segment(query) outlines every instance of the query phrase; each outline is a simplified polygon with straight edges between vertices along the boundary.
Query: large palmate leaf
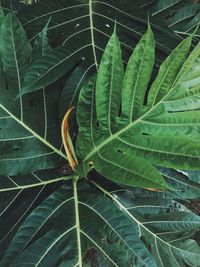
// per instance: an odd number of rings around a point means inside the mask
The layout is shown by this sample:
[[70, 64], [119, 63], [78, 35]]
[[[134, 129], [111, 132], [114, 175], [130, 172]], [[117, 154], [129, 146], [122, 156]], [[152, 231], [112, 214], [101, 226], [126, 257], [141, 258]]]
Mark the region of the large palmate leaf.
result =
[[[85, 266], [85, 256], [88, 251], [93, 249], [96, 260], [103, 261], [106, 266], [153, 266], [169, 266], [169, 255], [171, 264], [177, 264], [171, 266], [198, 266], [200, 261], [199, 254], [199, 248], [196, 242], [192, 238], [193, 234], [198, 228], [200, 224], [200, 218], [192, 213], [183, 206], [172, 200], [164, 200], [157, 198], [135, 198], [129, 194], [127, 190], [119, 192], [109, 192], [95, 184], [102, 192], [94, 191], [91, 186], [80, 186], [77, 192], [76, 184], [73, 191], [70, 187], [62, 187], [53, 193], [38, 206], [25, 220], [7, 249], [1, 261], [1, 266], [25, 266], [29, 265], [36, 266]], [[87, 219], [92, 217], [92, 221]]]
[[[0, 174], [5, 175], [18, 175], [16, 174], [31, 172], [35, 170], [50, 168], [58, 166], [63, 163], [64, 155], [61, 150], [61, 141], [59, 127], [59, 120], [56, 116], [55, 111], [59, 101], [59, 88], [56, 84], [32, 95], [21, 97], [15, 100], [16, 96], [21, 92], [22, 85], [25, 73], [30, 64], [30, 60], [32, 56], [32, 48], [24, 30], [16, 17], [13, 13], [9, 13], [2, 23], [0, 39], [0, 54], [1, 56], [0, 67], [0, 141], [1, 156], [0, 157]], [[52, 90], [52, 87], [57, 87], [57, 90]]]
[[119, 40], [114, 32], [103, 54], [96, 82], [93, 77], [83, 88], [80, 94], [77, 111], [77, 118], [79, 129], [77, 148], [81, 165], [86, 173], [91, 165], [101, 174], [111, 180], [124, 184], [144, 187], [165, 188], [166, 184], [154, 166], [158, 165], [170, 168], [191, 169], [198, 169], [200, 161], [199, 126], [199, 110], [192, 111], [199, 108], [197, 95], [199, 91], [199, 70], [200, 44], [195, 48], [188, 58], [187, 57], [190, 48], [192, 37], [185, 38], [162, 64], [158, 74], [149, 91], [146, 103], [145, 99], [154, 61], [154, 40], [150, 27], [136, 47], [129, 61], [124, 76]]
[[[200, 249], [193, 236], [200, 226], [200, 218], [173, 199], [199, 199], [200, 189], [198, 171], [178, 171], [153, 165], [172, 167], [188, 166], [196, 169], [198, 154], [199, 130], [198, 112], [199, 106], [199, 45], [183, 65], [190, 45], [190, 38], [183, 42], [163, 64], [155, 82], [151, 85], [149, 79], [153, 80], [156, 72], [151, 76], [154, 60], [154, 40], [150, 28], [135, 49], [124, 75], [119, 42], [114, 35], [105, 56], [102, 60], [108, 65], [108, 72], [98, 64], [115, 23], [123, 51], [123, 62], [125, 66], [129, 53], [146, 28], [148, 15], [141, 7], [143, 1], [121, 0], [108, 1], [72, 0], [40, 0], [40, 4], [33, 5], [17, 14], [22, 5], [18, 5], [19, 1], [2, 1], [6, 15], [12, 7], [20, 21], [10, 12], [6, 17], [0, 9], [0, 80], [0, 182], [0, 266], [82, 267], [105, 266], [168, 267], [169, 265], [177, 267], [200, 266]], [[81, 93], [78, 109], [79, 132], [77, 148], [80, 163], [76, 171], [83, 176], [93, 167], [105, 176], [124, 185], [118, 185], [105, 179], [94, 171], [89, 174], [87, 180], [79, 181], [77, 190], [77, 178], [71, 176], [71, 172], [65, 164], [66, 157], [62, 151], [62, 144], [60, 136], [60, 122], [68, 107], [76, 106], [79, 89], [97, 69], [100, 69], [96, 84], [94, 76], [84, 87]], [[129, 124], [133, 125], [133, 135], [130, 135], [132, 125], [124, 138], [136, 139], [145, 145], [144, 153], [158, 142], [159, 154], [150, 150], [144, 155], [142, 151], [137, 154], [131, 149], [131, 160], [123, 160], [122, 165], [131, 167], [134, 172], [130, 175], [118, 168], [101, 164], [98, 157], [102, 152], [109, 157], [117, 149], [114, 158], [115, 162], [121, 162], [125, 147], [109, 143], [99, 149], [98, 145], [106, 140], [110, 140], [110, 131], [113, 136]], [[160, 24], [160, 16], [155, 15], [159, 20], [149, 18], [156, 35], [157, 53], [156, 67], [177, 43], [173, 34]], [[169, 139], [170, 134], [188, 142], [181, 150], [181, 155], [174, 154], [180, 149], [179, 143], [168, 151]], [[160, 14], [161, 7], [156, 4], [170, 5], [170, 1], [153, 1], [151, 5], [142, 7], [152, 12], [157, 5]], [[131, 186], [138, 185], [144, 187], [172, 188], [172, 190], [155, 192]], [[97, 144], [97, 154], [85, 160], [85, 155]], [[75, 134], [76, 123], [70, 121], [70, 130]], [[107, 102], [107, 93], [111, 87], [115, 95], [109, 94], [111, 101]], [[174, 11], [178, 14], [178, 6], [171, 3]], [[134, 173], [145, 174], [142, 179]], [[31, 40], [28, 40], [21, 22]], [[121, 88], [125, 90], [123, 102]], [[155, 137], [155, 141], [148, 142], [151, 137]], [[170, 15], [167, 8], [164, 16]], [[71, 135], [72, 140], [76, 140], [76, 135]], [[75, 112], [69, 116], [72, 121]], [[163, 155], [159, 148], [165, 148]], [[112, 81], [112, 87], [108, 82], [107, 78]], [[89, 97], [83, 99], [85, 92]], [[107, 130], [108, 120], [111, 127]], [[99, 181], [104, 187], [94, 182]]]
[[[86, 76], [97, 70], [103, 52], [108, 39], [112, 32], [113, 26], [116, 21], [117, 29], [124, 52], [124, 60], [126, 61], [127, 56], [135, 45], [135, 41], [140, 37], [146, 28], [148, 16], [146, 12], [135, 5], [133, 9], [132, 1], [128, 0], [124, 2], [117, 0], [110, 3], [106, 1], [96, 1], [88, 0], [82, 1], [78, 0], [70, 1], [61, 0], [57, 1], [48, 0], [44, 0], [37, 4], [26, 8], [23, 12], [18, 14], [21, 21], [27, 32], [32, 34], [32, 40], [34, 40], [47, 22], [51, 18], [48, 32], [54, 46], [65, 45], [57, 48], [34, 63], [26, 75], [23, 85], [22, 94], [38, 90], [43, 86], [52, 82], [60, 76], [61, 76], [75, 64], [80, 64], [84, 71], [83, 75], [77, 79], [77, 85], [79, 88], [79, 82]], [[159, 22], [153, 19], [151, 23], [155, 33], [158, 51], [158, 62], [164, 58], [177, 43], [179, 39], [170, 31]], [[58, 37], [55, 41], [56, 35]], [[38, 71], [40, 74], [38, 77]]]

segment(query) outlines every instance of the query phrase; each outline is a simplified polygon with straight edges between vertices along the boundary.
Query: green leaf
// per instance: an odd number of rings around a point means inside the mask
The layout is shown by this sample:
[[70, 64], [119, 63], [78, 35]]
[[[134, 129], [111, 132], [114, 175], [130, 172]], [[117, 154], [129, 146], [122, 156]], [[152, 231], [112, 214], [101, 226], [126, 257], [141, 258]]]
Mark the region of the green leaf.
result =
[[[190, 266], [199, 266], [199, 256], [196, 256], [200, 254], [200, 250], [199, 246], [196, 241], [190, 239], [182, 243], [181, 249], [185, 249], [187, 252], [185, 258], [184, 256], [184, 261]], [[188, 257], [186, 256], [190, 253], [194, 253], [194, 256], [192, 257]]]
[[[78, 100], [78, 96], [81, 88], [87, 81], [90, 77], [92, 74], [92, 72], [85, 72], [84, 65], [83, 67], [81, 63], [80, 65], [76, 67], [70, 75], [70, 76], [67, 80], [64, 85], [60, 99], [60, 110], [59, 114], [61, 119], [61, 121], [66, 113], [66, 110], [68, 110], [74, 106], [76, 106]], [[77, 79], [78, 81], [80, 77], [82, 77], [79, 83], [78, 85], [77, 83]], [[72, 129], [72, 125], [70, 123], [70, 130]]]
[[52, 90], [47, 93], [45, 90], [33, 95], [24, 97], [19, 97], [15, 102], [14, 99], [17, 94], [21, 92], [21, 85], [23, 81], [25, 73], [29, 65], [32, 49], [25, 32], [17, 18], [13, 13], [9, 13], [6, 18], [2, 26], [0, 41], [0, 53], [2, 61], [0, 64], [0, 78], [1, 84], [0, 91], [1, 95], [0, 100], [0, 119], [1, 123], [0, 146], [1, 151], [0, 162], [0, 174], [5, 175], [15, 175], [30, 172], [47, 168], [52, 168], [60, 165], [66, 157], [61, 150], [61, 143], [59, 127], [59, 123], [55, 118], [54, 110], [49, 108], [57, 105], [60, 96]]
[[194, 233], [192, 229], [198, 229], [200, 221], [199, 216], [193, 214], [183, 206], [172, 200], [167, 200], [159, 199], [158, 197], [152, 198], [137, 196], [133, 195], [132, 198], [128, 191], [124, 190], [109, 192], [96, 184], [103, 193], [109, 196], [122, 211], [138, 225], [140, 237], [149, 249], [154, 257], [157, 266], [178, 266], [186, 266], [187, 263], [190, 266], [199, 266], [200, 259], [199, 252], [199, 246], [196, 241], [190, 239]]
[[172, 193], [172, 198], [181, 199], [198, 199], [199, 197], [200, 192], [199, 177], [199, 171], [187, 171], [181, 172], [183, 171], [177, 171], [169, 169], [163, 168], [159, 168], [160, 173], [164, 176], [166, 181], [170, 184], [171, 184], [174, 189]]
[[112, 35], [104, 53], [101, 62], [99, 70], [99, 75], [97, 76], [96, 87], [97, 88], [96, 93], [96, 104], [97, 102], [96, 109], [97, 117], [101, 118], [101, 121], [99, 121], [103, 130], [109, 130], [109, 132], [112, 132], [111, 126], [113, 123], [117, 114], [118, 114], [120, 105], [121, 91], [124, 74], [123, 67], [120, 45], [119, 41], [116, 35], [116, 30], [113, 35]]
[[[166, 199], [170, 199], [187, 200], [189, 199], [194, 200], [199, 199], [200, 191], [200, 185], [194, 181], [193, 183], [189, 177], [188, 171], [178, 171], [161, 167], [158, 168], [160, 174], [164, 177], [165, 181], [174, 189], [167, 191], [161, 191], [159, 192], [151, 191], [139, 188], [132, 188], [124, 186], [122, 186], [120, 190], [127, 190], [130, 196], [132, 196], [136, 198], [140, 198], [141, 194], [143, 197], [150, 198], [159, 198], [163, 200]], [[197, 172], [195, 176], [197, 180], [197, 175], [198, 171], [195, 172]], [[190, 172], [194, 172], [196, 171], [192, 171]]]
[[21, 1], [16, 0], [12, 0], [12, 2], [10, 1], [5, 0], [1, 0], [1, 4], [3, 9], [5, 13], [7, 13], [11, 11], [15, 11], [13, 12], [17, 13], [17, 11], [22, 10], [25, 6], [23, 2], [23, 0]]
[[184, 171], [183, 174], [187, 176], [189, 180], [195, 183], [200, 184], [200, 171], [198, 170], [196, 171]]
[[165, 95], [169, 93], [170, 89], [176, 85], [177, 80], [176, 78], [177, 74], [185, 61], [191, 45], [192, 37], [190, 36], [183, 41], [179, 44], [179, 45], [168, 57], [165, 61], [160, 67], [159, 72], [155, 80], [150, 89], [150, 91], [148, 97], [148, 105], [151, 107], [160, 102]]
[[[157, 78], [160, 87], [155, 88], [156, 105], [145, 105], [151, 81], [155, 78], [156, 69], [151, 77], [154, 59], [154, 40], [150, 28], [136, 47], [127, 67], [124, 77], [120, 46], [122, 46], [123, 64], [127, 66], [127, 59], [132, 48], [147, 26], [147, 10], [154, 14], [150, 20], [156, 36], [157, 50], [156, 68], [178, 40], [160, 22], [164, 20], [179, 34], [187, 35], [198, 22], [198, 5], [184, 1], [157, 0], [153, 1], [133, 1], [129, 0], [97, 1], [84, 0], [64, 1], [41, 0], [39, 4], [31, 6], [17, 14], [19, 21], [13, 13], [8, 14], [8, 10], [11, 6], [18, 11], [22, 5], [16, 0], [11, 1], [2, 0], [6, 18], [0, 8], [0, 29], [3, 23], [0, 40], [0, 152], [0, 214], [0, 266], [44, 266], [60, 267], [71, 266], [88, 267], [96, 263], [100, 266], [141, 267], [157, 266], [196, 267], [200, 265], [200, 253], [199, 246], [193, 238], [200, 226], [200, 218], [174, 199], [198, 199], [200, 194], [199, 175], [198, 171], [180, 171], [154, 166], [159, 165], [176, 168], [182, 167], [194, 169], [199, 165], [199, 96], [200, 90], [199, 81], [199, 44], [185, 61], [189, 41], [181, 44], [178, 51], [171, 56], [168, 63], [163, 64], [166, 73], [160, 71]], [[100, 70], [96, 80], [94, 76], [81, 91], [78, 113], [81, 124], [77, 140], [77, 150], [80, 162], [76, 172], [86, 177], [89, 170], [95, 168], [115, 182], [127, 184], [121, 186], [108, 181], [94, 171], [90, 172], [89, 179], [79, 179], [78, 190], [76, 178], [71, 184], [70, 171], [65, 163], [66, 157], [62, 152], [62, 143], [60, 137], [60, 121], [68, 107], [75, 106], [80, 88], [96, 70]], [[116, 21], [120, 43], [115, 34], [104, 58], [104, 66], [99, 66], [101, 56]], [[173, 190], [156, 192], [128, 186], [134, 186], [166, 188], [168, 184]], [[76, 122], [71, 117], [70, 130], [72, 141], [76, 140]], [[123, 144], [118, 143], [117, 134], [130, 124], [130, 129], [122, 136]], [[136, 151], [124, 144], [126, 140], [130, 143], [143, 148]], [[84, 162], [85, 155], [96, 149], [96, 154]], [[104, 188], [93, 182], [93, 179], [104, 184]], [[21, 22], [31, 38], [29, 42]], [[105, 158], [100, 158], [101, 154], [112, 162], [105, 162]], [[26, 77], [28, 86], [22, 88]], [[30, 93], [22, 96], [24, 88]], [[109, 142], [110, 134], [114, 136], [113, 141]], [[113, 163], [121, 166], [119, 170]], [[14, 99], [20, 92], [21, 97]], [[181, 58], [182, 63], [176, 61]], [[62, 77], [69, 69], [69, 73]], [[107, 142], [103, 147], [98, 147]]]
[[0, 184], [1, 182], [0, 195], [1, 200], [0, 209], [0, 223], [3, 230], [0, 235], [0, 241], [1, 245], [0, 254], [0, 258], [1, 260], [6, 247], [14, 236], [24, 220], [31, 212], [38, 205], [52, 192], [56, 190], [58, 184], [71, 179], [71, 177], [64, 176], [64, 172], [60, 170], [52, 169], [54, 170], [47, 170], [36, 172], [29, 174], [11, 177], [9, 176], [0, 176]]
[[200, 5], [198, 1], [176, 0], [173, 1], [169, 0], [161, 0], [149, 1], [143, 0], [145, 1], [136, 0], [139, 4], [141, 8], [146, 10], [155, 20], [155, 18], [159, 21], [164, 21], [168, 28], [173, 30], [175, 33], [181, 37], [186, 37], [190, 34], [194, 33], [195, 29], [195, 37], [196, 41], [199, 41], [199, 37], [200, 29], [197, 29], [199, 22], [200, 9]]
[[54, 82], [60, 78], [66, 73], [72, 69], [79, 63], [80, 63], [80, 59], [78, 58], [72, 58], [71, 55], [72, 55], [70, 51], [65, 48], [67, 47], [62, 47], [55, 49], [37, 59], [31, 66], [29, 70], [25, 76], [22, 90], [19, 94], [18, 97], [27, 93], [36, 91]]
[[24, 76], [26, 68], [28, 67], [28, 62], [32, 49], [28, 39], [24, 30], [17, 18], [13, 13], [9, 13], [3, 23], [1, 29], [0, 46], [1, 60], [2, 58], [3, 68], [6, 73], [8, 77], [7, 80], [8, 86], [13, 87], [17, 87], [18, 91], [21, 92], [21, 84], [23, 80], [22, 77]]
[[154, 63], [155, 51], [154, 39], [152, 31], [149, 25], [147, 33], [143, 36], [141, 40], [135, 48], [133, 53], [129, 60], [127, 67], [125, 76], [123, 84], [123, 92], [122, 111], [123, 115], [127, 117], [131, 121], [136, 118], [140, 115], [142, 115], [142, 110], [145, 96], [147, 89], [148, 84], [150, 79]]
[[34, 61], [44, 55], [48, 54], [48, 52], [52, 50], [51, 46], [49, 42], [48, 35], [48, 29], [50, 20], [49, 20], [42, 31], [37, 37], [34, 44], [32, 55], [32, 61]]
[[[79, 129], [79, 134], [77, 144], [77, 151], [81, 164], [87, 173], [88, 165], [92, 162], [96, 170], [105, 177], [111, 180], [122, 184], [134, 186], [156, 188], [167, 188], [166, 183], [154, 166], [157, 165], [170, 168], [191, 169], [197, 169], [200, 161], [199, 152], [200, 145], [196, 137], [198, 132], [189, 132], [188, 129], [195, 125], [194, 117], [198, 118], [199, 111], [181, 110], [177, 110], [171, 113], [165, 105], [165, 100], [170, 99], [170, 95], [182, 81], [185, 73], [189, 73], [193, 67], [194, 55], [199, 58], [200, 54], [199, 48], [195, 49], [186, 60], [191, 43], [191, 37], [189, 37], [181, 43], [163, 63], [155, 80], [149, 91], [147, 105], [145, 105], [144, 100], [147, 85], [149, 81], [154, 55], [154, 44], [151, 31], [149, 28], [148, 31], [139, 43], [134, 52], [126, 71], [124, 86], [121, 90], [122, 93], [116, 93], [112, 89], [113, 79], [110, 79], [111, 70], [115, 71], [111, 77], [116, 77], [120, 86], [122, 78], [115, 69], [112, 58], [109, 53], [112, 51], [110, 47], [114, 47], [113, 36], [110, 40], [105, 50], [97, 77], [97, 81], [96, 86], [94, 79], [84, 86], [80, 94], [77, 112], [77, 118]], [[142, 48], [144, 55], [147, 48], [152, 55], [148, 55], [151, 64], [146, 75], [136, 69], [133, 60], [137, 61], [141, 54]], [[141, 93], [136, 95], [141, 98], [136, 100], [134, 93], [140, 80], [143, 80], [143, 89], [140, 85]], [[180, 129], [181, 125], [185, 128], [184, 132]], [[120, 102], [122, 102], [122, 111], [120, 111]], [[139, 60], [140, 65], [145, 63]], [[192, 78], [188, 76], [187, 81]], [[126, 88], [128, 94], [124, 93]], [[131, 79], [132, 83], [127, 82]], [[115, 99], [118, 94], [118, 100]], [[137, 117], [137, 113], [141, 115]]]
[[[51, 83], [56, 79], [62, 76], [66, 72], [71, 69], [77, 64], [81, 62], [85, 74], [95, 72], [98, 68], [103, 51], [108, 40], [112, 33], [113, 27], [116, 21], [117, 28], [124, 53], [124, 60], [126, 63], [127, 57], [135, 44], [135, 40], [139, 39], [146, 29], [147, 23], [147, 13], [143, 10], [139, 8], [139, 4], [132, 9], [132, 1], [126, 0], [125, 6], [122, 2], [116, 0], [111, 4], [104, 1], [95, 2], [90, 0], [69, 2], [63, 0], [59, 0], [54, 3], [50, 0], [44, 0], [32, 6], [29, 6], [24, 10], [18, 14], [21, 22], [31, 37], [31, 40], [35, 40], [49, 19], [51, 18], [48, 30], [48, 34], [54, 47], [58, 47], [52, 52], [35, 62], [35, 63], [26, 74], [25, 81], [23, 85], [23, 94], [37, 90]], [[166, 27], [159, 22], [152, 19], [151, 23], [155, 33], [158, 50], [157, 62], [160, 62], [177, 44], [179, 39], [170, 31], [166, 30]], [[84, 76], [84, 75], [77, 79], [76, 87], [79, 86]]]
[[[51, 195], [27, 218], [7, 250], [1, 264], [3, 266], [16, 266], [19, 264], [22, 266], [28, 263], [40, 266], [46, 266], [50, 264], [54, 266], [61, 260], [60, 256], [63, 254], [63, 263], [65, 266], [82, 265], [80, 261], [82, 257], [89, 247], [93, 247], [113, 266], [118, 266], [119, 261], [124, 260], [124, 266], [129, 266], [129, 260], [136, 256], [146, 266], [156, 266], [150, 254], [144, 244], [142, 243], [137, 234], [137, 229], [134, 230], [135, 224], [122, 213], [118, 214], [118, 208], [113, 205], [111, 201], [107, 199], [102, 195], [85, 188], [79, 190], [79, 202], [78, 200], [80, 219], [80, 227], [82, 254], [78, 256], [78, 252], [80, 244], [77, 243], [77, 225], [74, 219], [75, 213], [75, 206], [77, 200], [73, 194], [73, 190], [63, 187]], [[105, 235], [113, 239], [113, 242], [117, 242], [119, 246], [122, 250], [126, 249], [126, 253], [124, 254], [122, 259], [117, 255], [110, 254]], [[88, 216], [92, 216], [94, 220], [88, 221]], [[64, 219], [67, 213], [68, 220]], [[99, 225], [101, 225], [98, 231], [96, 230]], [[130, 237], [130, 229], [133, 229]], [[23, 245], [27, 244], [26, 249]], [[20, 253], [20, 257], [16, 256]], [[45, 226], [45, 233], [43, 230]]]
[[[80, 184], [78, 189], [72, 189], [70, 185], [61, 187], [51, 194], [41, 203], [36, 208], [24, 221], [8, 247], [1, 261], [1, 266], [25, 266], [28, 264], [35, 266], [78, 266], [85, 266], [84, 256], [92, 248], [99, 262], [103, 262], [105, 266], [159, 266], [169, 266], [169, 255], [172, 266], [198, 266], [199, 259], [199, 247], [196, 242], [192, 239], [193, 234], [200, 225], [200, 218], [189, 211], [182, 205], [170, 199], [166, 200], [158, 198], [134, 197], [126, 190], [118, 192], [109, 192], [98, 185], [93, 183], [100, 191], [94, 190], [94, 187]], [[78, 242], [77, 233], [80, 233], [80, 239]], [[92, 221], [87, 219], [92, 217]]]
[[[152, 4], [147, 7], [149, 11], [152, 15], [153, 17], [157, 17], [161, 19], [165, 19], [167, 25], [172, 29], [178, 34], [187, 36], [190, 32], [191, 34], [197, 26], [199, 22], [199, 17], [200, 5], [198, 1], [197, 2], [180, 0], [170, 1], [172, 0], [157, 0]], [[148, 5], [148, 1], [143, 1], [144, 5]], [[199, 30], [196, 34], [197, 38], [199, 37]]]

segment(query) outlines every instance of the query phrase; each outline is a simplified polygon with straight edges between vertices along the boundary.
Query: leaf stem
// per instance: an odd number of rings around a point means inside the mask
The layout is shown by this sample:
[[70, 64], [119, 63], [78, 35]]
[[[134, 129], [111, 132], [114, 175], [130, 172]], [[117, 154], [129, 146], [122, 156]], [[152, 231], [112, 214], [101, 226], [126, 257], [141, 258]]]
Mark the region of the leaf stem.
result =
[[78, 202], [77, 185], [78, 181], [77, 177], [74, 177], [73, 180], [74, 199], [75, 213], [76, 232], [77, 234], [78, 251], [78, 255], [79, 267], [80, 267], [84, 266], [82, 264], [82, 252], [81, 245], [80, 228], [79, 211]]

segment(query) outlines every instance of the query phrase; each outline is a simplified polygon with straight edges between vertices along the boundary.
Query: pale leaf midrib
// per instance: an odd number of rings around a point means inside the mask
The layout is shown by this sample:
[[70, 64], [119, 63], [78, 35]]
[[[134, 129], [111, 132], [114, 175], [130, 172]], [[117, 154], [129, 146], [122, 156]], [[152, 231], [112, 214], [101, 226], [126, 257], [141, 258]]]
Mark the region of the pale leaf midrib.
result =
[[115, 229], [110, 223], [110, 222], [105, 219], [97, 210], [92, 207], [94, 206], [90, 206], [86, 203], [79, 201], [80, 204], [84, 205], [90, 209], [100, 217], [112, 230], [118, 237], [132, 252], [135, 256], [137, 256], [144, 265], [145, 267], [145, 262], [141, 259], [143, 258], [140, 258], [130, 245], [129, 246], [128, 242], [123, 239], [123, 238]]
[[67, 230], [63, 233], [55, 240], [54, 241], [48, 248], [45, 252], [41, 257], [37, 263], [36, 263], [35, 267], [37, 267], [42, 261], [47, 254], [60, 240], [66, 235], [70, 232], [75, 229], [75, 226], [71, 227], [71, 228]]
[[[152, 16], [154, 16], [160, 13], [169, 8], [182, 1], [183, 0], [174, 0], [174, 2], [172, 2], [169, 4], [164, 6], [153, 13], [152, 12]], [[165, 3], [163, 0], [163, 5]]]
[[[150, 113], [160, 104], [163, 99], [159, 102], [145, 113], [140, 117], [133, 122], [128, 124], [128, 125], [114, 134], [113, 134], [106, 139], [106, 140], [99, 145], [94, 147], [94, 148], [83, 160], [83, 162], [87, 161], [89, 159], [103, 147], [114, 140], [116, 138], [122, 134], [142, 121], [143, 117], [144, 118]], [[168, 96], [166, 94], [166, 96], [164, 98]], [[92, 129], [92, 126], [91, 127]]]
[[34, 18], [35, 19], [32, 19], [27, 22], [22, 25], [25, 26], [31, 23], [32, 22], [37, 20], [43, 17], [49, 16], [59, 12], [63, 12], [65, 10], [71, 9], [84, 6], [88, 6], [88, 4], [81, 4], [72, 6], [64, 8], [63, 8], [49, 12], [50, 13], [46, 13]]
[[78, 182], [77, 177], [74, 177], [73, 184], [74, 201], [75, 219], [76, 236], [77, 240], [77, 247], [78, 257], [79, 267], [81, 267], [83, 266], [82, 251], [81, 234], [80, 220], [79, 211], [78, 197], [77, 182]]
[[61, 177], [45, 181], [42, 181], [38, 183], [36, 183], [25, 185], [17, 185], [17, 183], [15, 187], [12, 187], [2, 188], [1, 187], [0, 192], [6, 192], [10, 191], [21, 190], [37, 187], [39, 187], [43, 185], [46, 185], [54, 183], [61, 181], [65, 181], [73, 179], [72, 178], [71, 176], [67, 177], [63, 176], [64, 177]]
[[[108, 3], [97, 1], [92, 0], [88, 0], [88, 2], [89, 3], [85, 4], [76, 5], [68, 7], [53, 11], [47, 13], [39, 16], [23, 24], [25, 26], [30, 23], [36, 21], [41, 18], [44, 17], [46, 17], [56, 13], [62, 12], [65, 10], [71, 9], [75, 9], [82, 6], [89, 6], [89, 10], [92, 6], [92, 4], [97, 4], [105, 6], [109, 9], [112, 9], [121, 14], [123, 15], [121, 16], [126, 16], [137, 21], [137, 22], [146, 23], [146, 21], [145, 20], [126, 12], [115, 6]], [[91, 9], [89, 12], [90, 13], [85, 15], [87, 16], [91, 16], [91, 14], [95, 14], [106, 18], [107, 19], [113, 21], [115, 24], [115, 20], [111, 19], [107, 16], [102, 15], [104, 14], [97, 13]], [[163, 50], [170, 52], [170, 49], [167, 47], [162, 43], [158, 42], [159, 46], [163, 48]], [[130, 30], [135, 32], [133, 28], [128, 27], [118, 21], [116, 21], [116, 24], [118, 24]], [[162, 31], [165, 30], [161, 27], [158, 26], [160, 25], [156, 25], [152, 22], [151, 21], [151, 25]], [[49, 31], [51, 28], [55, 28], [60, 26], [60, 24], [54, 26], [49, 28]], [[91, 24], [90, 26], [91, 33], [94, 37], [93, 29], [92, 31]], [[90, 24], [93, 20], [92, 17], [90, 17]], [[137, 34], [141, 36], [142, 35], [140, 32], [136, 32]], [[66, 22], [67, 23], [71, 21], [72, 20], [70, 20]], [[31, 39], [31, 40], [35, 38], [37, 35]], [[95, 52], [94, 49], [94, 46], [92, 51]], [[98, 67], [98, 64], [95, 65]], [[97, 64], [97, 60], [95, 60], [96, 62]], [[95, 56], [95, 54], [94, 52], [94, 56]], [[65, 22], [63, 23], [64, 24], [65, 24]]]
[[93, 16], [93, 7], [92, 9], [93, 0], [89, 0], [89, 18], [90, 26], [91, 40], [93, 53], [95, 65], [96, 67], [97, 72], [98, 70], [98, 64], [96, 52], [95, 47], [94, 29]]

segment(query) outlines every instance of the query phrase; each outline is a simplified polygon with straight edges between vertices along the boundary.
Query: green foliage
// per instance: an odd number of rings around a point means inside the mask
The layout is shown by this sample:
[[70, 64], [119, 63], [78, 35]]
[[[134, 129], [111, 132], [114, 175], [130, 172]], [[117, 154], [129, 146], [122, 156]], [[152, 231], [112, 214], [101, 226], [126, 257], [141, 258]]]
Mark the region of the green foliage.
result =
[[[96, 81], [93, 77], [86, 86], [81, 90], [77, 110], [77, 118], [79, 130], [77, 150], [83, 167], [86, 173], [91, 161], [92, 161], [96, 170], [104, 176], [113, 181], [126, 185], [142, 187], [168, 188], [161, 175], [153, 166], [157, 165], [170, 168], [188, 169], [198, 169], [200, 161], [199, 156], [199, 129], [195, 129], [200, 113], [191, 109], [197, 100], [193, 96], [193, 89], [196, 88], [199, 78], [199, 70], [193, 70], [196, 62], [200, 57], [200, 44], [195, 48], [191, 54], [187, 57], [191, 44], [191, 36], [182, 41], [161, 65], [158, 74], [150, 88], [147, 99], [147, 104], [144, 104], [148, 85], [154, 64], [154, 39], [150, 27], [136, 47], [129, 61], [124, 76], [120, 45], [115, 32], [111, 38], [103, 54]], [[183, 90], [190, 91], [190, 104], [187, 106], [188, 98], [178, 96]], [[174, 101], [174, 90], [177, 96]], [[184, 131], [180, 128], [184, 126]], [[129, 178], [133, 175], [133, 179]]]
[[[165, 24], [186, 36], [196, 25], [199, 5], [192, 6], [189, 1], [134, 1], [130, 0], [98, 1], [83, 0], [64, 1], [42, 0], [37, 4], [25, 6], [19, 1], [2, 1], [3, 10], [0, 8], [0, 198], [0, 266], [45, 266], [93, 267], [96, 262], [98, 266], [177, 267], [200, 267], [200, 248], [194, 237], [200, 226], [200, 218], [185, 207], [185, 200], [198, 199], [200, 195], [199, 172], [199, 70], [200, 46], [191, 45], [192, 35], [182, 41]], [[72, 114], [69, 123], [70, 134], [76, 149], [79, 163], [74, 173], [66, 163], [67, 159], [60, 134], [61, 122], [66, 111], [72, 106], [76, 106], [76, 117]], [[192, 14], [183, 28], [182, 23], [187, 14]], [[150, 191], [143, 188], [158, 188], [162, 191]], [[147, 20], [149, 11], [151, 29]], [[199, 38], [196, 32], [193, 39]], [[173, 17], [167, 16], [173, 11]], [[115, 33], [111, 35], [115, 24]]]
[[[2, 23], [0, 41], [1, 65], [0, 69], [1, 75], [1, 85], [0, 89], [1, 93], [0, 107], [1, 127], [1, 157], [0, 166], [2, 175], [15, 175], [21, 173], [28, 173], [36, 170], [50, 168], [59, 166], [65, 156], [60, 150], [61, 145], [59, 126], [59, 122], [55, 121], [55, 115], [52, 107], [58, 103], [59, 99], [59, 95], [52, 90], [48, 89], [42, 89], [34, 95], [16, 98], [17, 94], [21, 92], [23, 80], [25, 73], [30, 66], [30, 61], [32, 54], [35, 55], [35, 48], [33, 51], [25, 32], [20, 23], [14, 14], [9, 13]], [[37, 119], [39, 114], [40, 120]]]

